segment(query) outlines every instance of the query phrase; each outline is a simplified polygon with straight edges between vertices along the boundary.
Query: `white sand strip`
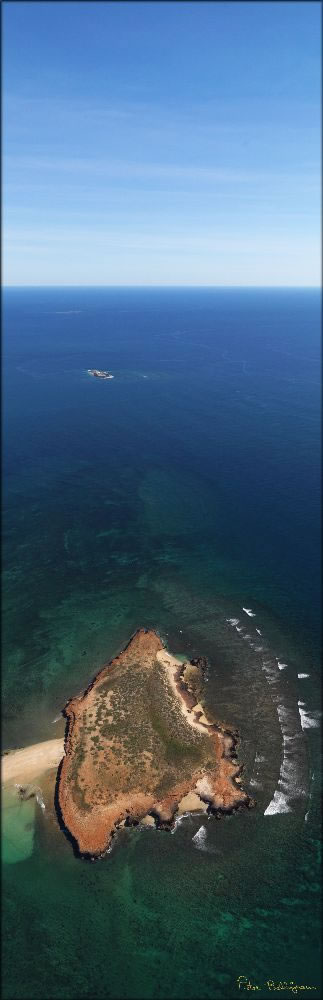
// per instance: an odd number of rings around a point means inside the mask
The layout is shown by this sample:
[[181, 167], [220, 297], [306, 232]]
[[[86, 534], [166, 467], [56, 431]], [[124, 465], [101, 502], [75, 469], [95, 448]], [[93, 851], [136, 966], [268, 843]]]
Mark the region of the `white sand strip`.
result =
[[35, 779], [49, 769], [58, 766], [64, 754], [64, 738], [60, 738], [42, 742], [16, 751], [13, 751], [2, 757], [1, 762], [1, 779], [2, 783], [6, 783], [10, 781], [17, 780], [24, 782], [28, 782]]
[[189, 724], [200, 732], [205, 736], [206, 734], [206, 724], [202, 725], [194, 718], [194, 708], [190, 711], [181, 695], [180, 691], [177, 686], [176, 679], [176, 674], [179, 667], [183, 667], [183, 663], [169, 653], [165, 650], [159, 650], [156, 655], [158, 661], [165, 667], [168, 680], [173, 690], [180, 705], [182, 713]]

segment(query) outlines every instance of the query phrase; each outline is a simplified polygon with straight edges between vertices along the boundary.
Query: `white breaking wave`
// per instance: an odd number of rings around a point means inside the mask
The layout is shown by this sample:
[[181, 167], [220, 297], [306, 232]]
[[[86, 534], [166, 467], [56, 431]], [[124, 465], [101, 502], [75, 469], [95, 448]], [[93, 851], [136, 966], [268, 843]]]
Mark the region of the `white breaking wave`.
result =
[[278, 704], [277, 712], [283, 738], [283, 759], [281, 765], [277, 789], [275, 791], [273, 798], [265, 811], [264, 815], [291, 812], [291, 807], [288, 801], [303, 798], [307, 794], [303, 785], [301, 768], [303, 764], [302, 758], [303, 736], [301, 731], [294, 731], [297, 724], [297, 718], [292, 710], [287, 708], [282, 704]]
[[174, 834], [179, 826], [183, 823], [184, 819], [188, 818], [191, 814], [188, 812], [186, 812], [175, 818], [175, 821], [174, 826], [171, 831], [171, 834]]
[[[309, 815], [311, 806], [312, 796], [312, 792], [310, 792], [308, 807], [308, 809], [305, 816], [305, 822], [309, 821], [308, 820]], [[314, 772], [312, 772], [311, 777], [311, 783], [315, 780], [315, 776]]]
[[254, 647], [256, 652], [260, 652], [263, 651], [264, 647], [262, 646], [256, 646]]
[[236, 626], [236, 630], [239, 634], [240, 633], [243, 631], [243, 627]]
[[59, 721], [62, 717], [62, 713], [59, 714], [59, 715], [52, 720], [52, 724], [53, 724]]
[[192, 841], [197, 848], [201, 850], [205, 849], [205, 844], [207, 836], [207, 832], [205, 827], [202, 825], [194, 836], [193, 835]]
[[298, 706], [303, 707], [305, 707], [305, 702], [298, 700]]
[[286, 813], [291, 812], [291, 809], [287, 802], [286, 797], [282, 792], [276, 790], [274, 794], [273, 798], [266, 809], [263, 815], [270, 815], [278, 813]]
[[235, 626], [239, 624], [239, 619], [235, 618], [230, 618], [225, 620], [233, 626]]
[[295, 737], [288, 737], [284, 736], [284, 756], [280, 772], [280, 776], [278, 784], [287, 798], [302, 798], [307, 795], [304, 788], [300, 786], [299, 765], [297, 757], [295, 761], [296, 751], [294, 746], [288, 748], [286, 744], [289, 740], [293, 740], [301, 737], [301, 734], [296, 734]]
[[298, 673], [298, 675], [297, 675], [299, 679], [301, 679], [308, 678], [310, 675], [306, 673]]
[[257, 753], [256, 754], [255, 761], [256, 763], [265, 762], [266, 759], [265, 756], [261, 755]]
[[37, 802], [40, 806], [43, 811], [45, 811], [46, 808], [41, 791], [38, 791], [36, 795], [36, 800]]
[[[313, 714], [311, 715], [303, 708], [299, 707], [299, 711], [301, 723], [302, 730], [309, 728], [315, 728], [319, 727], [319, 719], [315, 718]], [[300, 703], [299, 704], [300, 707]]]
[[265, 673], [266, 679], [269, 685], [273, 685], [276, 686], [277, 680], [276, 671], [272, 662], [267, 660], [262, 659], [262, 668]]
[[241, 609], [250, 617], [254, 617], [256, 616], [255, 613], [253, 613], [251, 609], [248, 609], [244, 607]]
[[280, 662], [278, 659], [278, 668], [281, 670], [285, 669], [288, 665], [286, 663]]
[[252, 639], [250, 638], [252, 637], [248, 634], [247, 634], [243, 636], [243, 639], [248, 640]]
[[256, 628], [256, 632], [260, 635], [262, 635], [262, 633], [260, 629], [258, 628]]
[[284, 734], [284, 724], [288, 722], [289, 720], [290, 713], [289, 713], [288, 709], [286, 709], [284, 705], [280, 704], [279, 704], [277, 708], [277, 712], [282, 731]]
[[[37, 786], [37, 787], [31, 785], [27, 790], [26, 801], [29, 798], [35, 797], [37, 802], [40, 806], [44, 812], [46, 808], [45, 803], [43, 797], [41, 788]], [[24, 791], [20, 783], [15, 782], [14, 787], [16, 788], [21, 792], [23, 792], [22, 797], [24, 800], [25, 796]]]

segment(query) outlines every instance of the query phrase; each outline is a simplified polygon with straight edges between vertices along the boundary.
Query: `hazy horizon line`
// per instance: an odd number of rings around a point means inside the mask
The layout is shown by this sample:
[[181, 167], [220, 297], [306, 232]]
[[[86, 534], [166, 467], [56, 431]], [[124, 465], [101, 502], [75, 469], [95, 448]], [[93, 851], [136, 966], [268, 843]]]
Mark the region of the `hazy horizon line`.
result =
[[275, 284], [276, 285], [245, 284], [241, 285], [237, 284], [160, 284], [91, 284], [39, 284], [35, 285], [29, 284], [10, 284], [2, 284], [2, 290], [15, 289], [48, 289], [53, 288], [87, 289], [96, 288], [105, 289], [109, 288], [114, 289], [177, 289], [183, 289], [187, 290], [192, 289], [253, 289], [262, 290], [274, 289], [313, 290], [322, 290], [322, 286], [318, 284], [313, 285]]

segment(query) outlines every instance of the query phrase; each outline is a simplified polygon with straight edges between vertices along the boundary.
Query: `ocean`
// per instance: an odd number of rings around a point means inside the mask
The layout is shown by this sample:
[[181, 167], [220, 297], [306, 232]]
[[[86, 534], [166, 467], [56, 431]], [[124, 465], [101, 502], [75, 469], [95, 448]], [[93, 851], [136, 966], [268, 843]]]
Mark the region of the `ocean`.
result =
[[[267, 982], [281, 983], [280, 996], [291, 996], [290, 982], [320, 987], [320, 651], [320, 291], [307, 289], [170, 289], [30, 288], [3, 291], [3, 484], [2, 749], [17, 748], [64, 734], [61, 709], [127, 641], [140, 625], [157, 629], [173, 653], [208, 656], [206, 703], [221, 721], [239, 728], [244, 787], [256, 799], [256, 809], [223, 819], [187, 816], [172, 833], [134, 829], [120, 832], [110, 854], [94, 864], [76, 859], [50, 808], [28, 802], [17, 809], [3, 801], [3, 998], [83, 998], [201, 1000], [239, 996], [239, 975], [259, 986], [258, 996], [273, 996]], [[92, 367], [110, 369], [114, 379], [100, 382], [87, 373]]]

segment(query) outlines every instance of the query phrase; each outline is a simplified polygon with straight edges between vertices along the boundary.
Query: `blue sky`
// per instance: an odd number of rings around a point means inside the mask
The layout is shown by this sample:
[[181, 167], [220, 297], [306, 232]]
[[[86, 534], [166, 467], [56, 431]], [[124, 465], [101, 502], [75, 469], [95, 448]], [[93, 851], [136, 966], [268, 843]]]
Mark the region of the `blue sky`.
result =
[[312, 285], [320, 284], [320, 4], [315, 2], [190, 2], [29, 2], [4, 2], [3, 8], [3, 281], [12, 285]]

